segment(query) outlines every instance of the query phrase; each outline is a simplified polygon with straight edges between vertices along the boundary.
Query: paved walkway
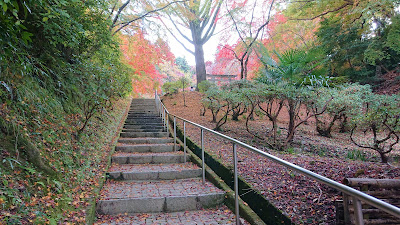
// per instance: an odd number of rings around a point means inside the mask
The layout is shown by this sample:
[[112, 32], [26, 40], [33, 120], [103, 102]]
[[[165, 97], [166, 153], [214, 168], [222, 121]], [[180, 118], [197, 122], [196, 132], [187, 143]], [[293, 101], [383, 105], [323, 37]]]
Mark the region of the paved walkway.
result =
[[235, 223], [235, 218], [232, 212], [223, 205], [225, 193], [209, 182], [202, 184], [201, 173], [201, 168], [190, 162], [189, 157], [185, 162], [183, 153], [178, 146], [178, 151], [174, 151], [173, 139], [168, 137], [168, 133], [164, 130], [162, 122], [156, 111], [154, 99], [133, 99], [129, 114], [117, 145], [115, 153], [112, 157], [112, 165], [108, 172], [108, 179], [100, 193], [100, 197], [97, 203], [97, 224], [229, 224]]

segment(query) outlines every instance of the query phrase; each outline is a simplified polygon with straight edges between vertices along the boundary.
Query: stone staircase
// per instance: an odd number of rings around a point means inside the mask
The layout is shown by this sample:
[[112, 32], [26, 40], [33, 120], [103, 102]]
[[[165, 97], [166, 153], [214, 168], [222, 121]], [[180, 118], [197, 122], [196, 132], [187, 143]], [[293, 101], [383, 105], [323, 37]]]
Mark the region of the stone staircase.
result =
[[221, 206], [224, 200], [225, 193], [209, 182], [203, 184], [201, 177], [202, 173], [201, 168], [190, 162], [185, 163], [184, 155], [179, 146], [174, 152], [174, 143], [164, 128], [162, 120], [156, 111], [154, 99], [133, 99], [129, 113], [112, 159], [112, 165], [108, 172], [108, 178], [100, 194], [100, 198], [97, 203], [98, 224], [225, 224], [234, 222], [234, 216], [225, 206]]

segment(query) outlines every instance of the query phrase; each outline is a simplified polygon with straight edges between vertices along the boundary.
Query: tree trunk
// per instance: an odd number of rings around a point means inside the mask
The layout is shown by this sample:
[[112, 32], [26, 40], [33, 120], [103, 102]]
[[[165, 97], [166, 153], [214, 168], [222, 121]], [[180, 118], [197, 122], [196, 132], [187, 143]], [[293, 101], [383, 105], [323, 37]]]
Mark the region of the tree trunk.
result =
[[198, 84], [203, 81], [206, 80], [206, 71], [204, 57], [203, 44], [197, 43], [195, 45], [195, 55], [196, 71], [197, 85], [196, 89], [198, 92]]
[[342, 133], [345, 133], [348, 129], [348, 120], [346, 114], [343, 113], [340, 118], [341, 119], [340, 124], [340, 131], [338, 132]]
[[244, 79], [244, 64], [243, 57], [240, 61], [241, 70], [240, 73], [240, 78], [241, 80]]
[[388, 163], [388, 156], [385, 154], [387, 153], [381, 150], [378, 150], [376, 148], [376, 152], [377, 150], [379, 154], [381, 158], [381, 163]]
[[292, 100], [288, 100], [288, 107], [289, 121], [287, 138], [287, 142], [291, 142], [292, 141], [294, 136], [295, 122], [296, 118], [295, 117], [295, 105], [296, 103]]

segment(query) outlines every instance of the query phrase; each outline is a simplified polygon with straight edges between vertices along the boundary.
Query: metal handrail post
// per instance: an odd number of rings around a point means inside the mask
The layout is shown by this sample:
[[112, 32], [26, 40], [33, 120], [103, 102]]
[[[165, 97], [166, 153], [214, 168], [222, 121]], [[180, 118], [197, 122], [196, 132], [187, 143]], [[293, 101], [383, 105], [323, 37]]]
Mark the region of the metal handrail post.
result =
[[161, 112], [162, 116], [161, 114], [163, 125], [164, 129], [165, 128], [165, 124], [164, 111], [163, 107], [161, 105]]
[[201, 147], [202, 151], [201, 155], [202, 159], [202, 181], [204, 185], [205, 181], [205, 159], [204, 161], [205, 156], [203, 155], [205, 155], [204, 150], [204, 131], [205, 130], [201, 129]]
[[233, 143], [233, 152], [234, 170], [234, 184], [235, 202], [235, 207], [236, 221], [236, 225], [240, 225], [239, 205], [238, 187], [238, 164], [237, 154], [236, 143]]
[[187, 122], [183, 121], [183, 131], [184, 135], [183, 133], [184, 139], [184, 163], [186, 163], [186, 123]]
[[158, 111], [158, 107], [157, 94], [157, 90], [156, 89], [154, 94], [155, 94], [154, 98], [156, 107], [157, 112]]
[[176, 148], [176, 118], [174, 115], [174, 121], [173, 119], [174, 127], [174, 151], [178, 150]]
[[362, 209], [361, 201], [358, 198], [354, 197], [351, 199], [353, 200], [354, 210], [355, 224], [358, 225], [364, 225], [364, 223]]
[[166, 113], [166, 123], [167, 137], [169, 137], [169, 115], [166, 111], [165, 115]]
[[158, 104], [159, 115], [162, 116], [162, 107], [160, 98], [157, 96]]

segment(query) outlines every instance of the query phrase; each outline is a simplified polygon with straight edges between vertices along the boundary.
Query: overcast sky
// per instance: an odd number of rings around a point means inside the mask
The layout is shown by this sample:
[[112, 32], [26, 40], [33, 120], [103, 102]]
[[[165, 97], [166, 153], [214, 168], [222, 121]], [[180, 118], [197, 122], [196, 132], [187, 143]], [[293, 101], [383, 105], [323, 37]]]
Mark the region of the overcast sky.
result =
[[[194, 55], [193, 55], [184, 49], [172, 36], [168, 35], [168, 39], [169, 45], [173, 54], [177, 57], [185, 57], [189, 65], [194, 66], [195, 66], [195, 59]], [[204, 52], [205, 61], [214, 61], [216, 50], [218, 45], [219, 39], [217, 36], [213, 36], [215, 37], [211, 37], [209, 41], [203, 46]], [[189, 44], [186, 46], [192, 49], [190, 45]]]

